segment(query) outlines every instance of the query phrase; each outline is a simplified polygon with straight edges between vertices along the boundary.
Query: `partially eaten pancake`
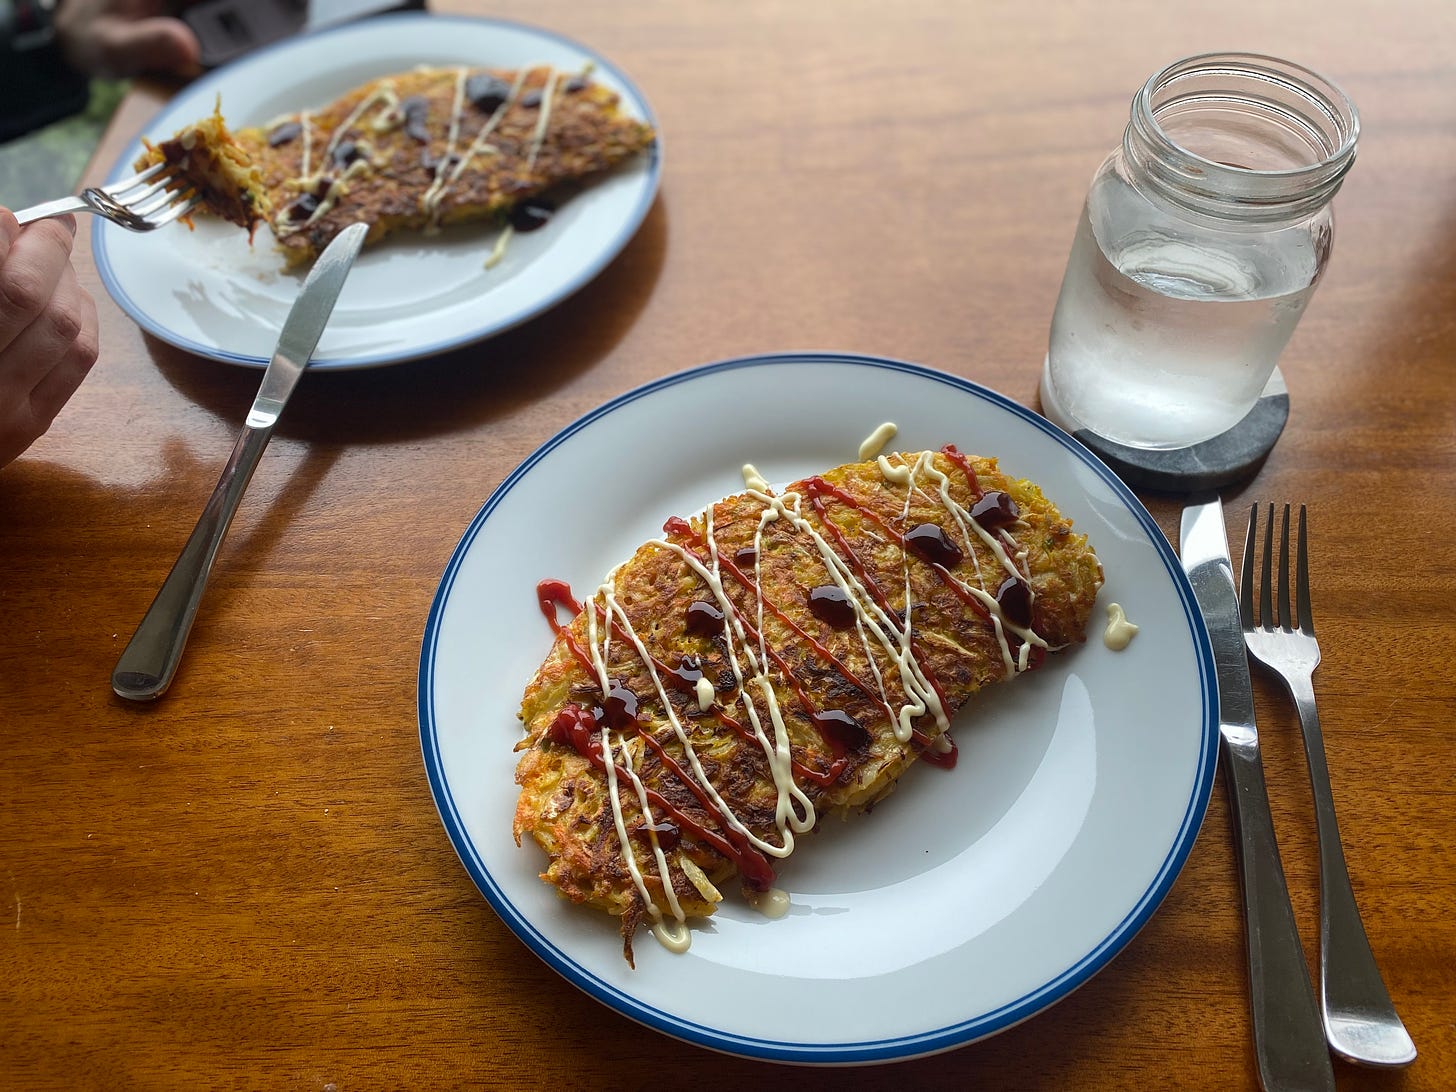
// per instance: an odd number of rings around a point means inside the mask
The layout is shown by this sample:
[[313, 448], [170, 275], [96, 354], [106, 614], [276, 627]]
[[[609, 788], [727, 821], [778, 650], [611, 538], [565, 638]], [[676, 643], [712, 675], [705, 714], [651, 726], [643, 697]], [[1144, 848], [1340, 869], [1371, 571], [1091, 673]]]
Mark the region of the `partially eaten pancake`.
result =
[[186, 127], [158, 145], [144, 139], [145, 152], [134, 164], [138, 172], [156, 164], [166, 164], [176, 183], [168, 188], [182, 190], [190, 188], [200, 196], [205, 211], [244, 228], [251, 234], [269, 213], [270, 202], [258, 164], [228, 130], [222, 116], [219, 104], [212, 115]]
[[950, 718], [982, 686], [1035, 669], [1047, 653], [1082, 641], [1103, 574], [1093, 549], [1032, 483], [1004, 475], [993, 459], [966, 456], [950, 447], [841, 466], [773, 494], [761, 481], [688, 520], [677, 518], [610, 574], [582, 608], [563, 585], [544, 581], [538, 592], [557, 633], [550, 653], [524, 692], [514, 836], [532, 838], [549, 858], [542, 876], [567, 898], [618, 915], [629, 963], [634, 933], [645, 921], [668, 946], [686, 945], [685, 921], [713, 914], [721, 886], [736, 876], [754, 898], [774, 889], [775, 865], [825, 813], [862, 811], [885, 795], [916, 758], [953, 765]]
[[341, 230], [359, 221], [369, 224], [366, 245], [403, 230], [430, 233], [455, 223], [489, 221], [506, 225], [500, 246], [512, 231], [532, 230], [545, 222], [569, 186], [606, 171], [654, 145], [653, 128], [623, 111], [618, 94], [587, 76], [541, 65], [513, 71], [472, 67], [427, 67], [375, 79], [331, 102], [229, 134], [219, 112], [156, 146], [149, 144], [137, 168], [166, 160], [201, 193], [205, 210], [252, 230], [261, 217], [266, 217], [288, 267], [309, 265]]

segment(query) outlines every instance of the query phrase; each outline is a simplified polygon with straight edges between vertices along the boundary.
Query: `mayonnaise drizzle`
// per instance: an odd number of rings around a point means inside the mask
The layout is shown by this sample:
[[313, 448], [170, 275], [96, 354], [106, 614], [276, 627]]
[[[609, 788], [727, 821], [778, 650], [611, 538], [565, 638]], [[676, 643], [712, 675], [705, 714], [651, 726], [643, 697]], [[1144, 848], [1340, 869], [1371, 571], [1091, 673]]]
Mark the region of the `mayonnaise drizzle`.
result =
[[1107, 608], [1108, 621], [1103, 636], [1105, 646], [1115, 651], [1120, 651], [1127, 648], [1133, 638], [1139, 631], [1139, 626], [1129, 621], [1121, 605], [1117, 603], [1110, 603]]
[[540, 109], [527, 161], [527, 172], [533, 171], [547, 132], [556, 92], [561, 76], [555, 69], [550, 69], [544, 85]]
[[786, 916], [791, 906], [791, 900], [787, 892], [775, 887], [763, 892], [754, 894], [749, 897], [750, 904], [767, 918], [778, 919]]
[[741, 469], [742, 479], [749, 490], [767, 494], [771, 491], [768, 483], [760, 474], [753, 464], [744, 464]]
[[301, 178], [306, 179], [310, 177], [312, 142], [312, 132], [311, 117], [307, 111], [303, 111], [298, 115], [303, 143], [301, 167]]
[[420, 199], [419, 206], [430, 218], [426, 233], [438, 229], [438, 206], [446, 185], [451, 156], [455, 153], [463, 111], [464, 89], [469, 68], [461, 67], [456, 70], [452, 110], [447, 132], [446, 146], [435, 168], [435, 174], [430, 185]]
[[861, 444], [858, 450], [859, 461], [866, 461], [880, 452], [883, 448], [897, 434], [897, 426], [892, 422], [885, 422], [878, 426]]

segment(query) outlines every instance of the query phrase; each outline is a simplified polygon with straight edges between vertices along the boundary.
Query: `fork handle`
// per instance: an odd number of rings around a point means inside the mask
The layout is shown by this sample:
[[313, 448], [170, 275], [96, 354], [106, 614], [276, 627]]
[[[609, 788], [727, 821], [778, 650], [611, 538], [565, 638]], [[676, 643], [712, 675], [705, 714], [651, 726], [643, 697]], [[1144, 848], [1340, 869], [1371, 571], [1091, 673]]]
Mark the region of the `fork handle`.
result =
[[1397, 1014], [1381, 976], [1356, 903], [1339, 834], [1323, 742], [1311, 679], [1296, 676], [1285, 679], [1300, 717], [1315, 806], [1320, 868], [1321, 987], [1325, 1032], [1332, 1050], [1350, 1061], [1371, 1066], [1398, 1067], [1410, 1064], [1416, 1056], [1415, 1045]]
[[269, 427], [246, 426], [239, 436], [217, 484], [192, 533], [116, 665], [112, 677], [113, 691], [120, 697], [141, 702], [156, 699], [166, 691], [175, 674], [218, 551], [273, 429]]
[[22, 226], [31, 222], [70, 213], [95, 211], [78, 196], [69, 196], [26, 208], [15, 213], [17, 221]]
[[1222, 751], [1237, 841], [1247, 937], [1247, 951], [1255, 1045], [1261, 1085], [1268, 1092], [1307, 1090], [1335, 1091], [1334, 1074], [1280, 859], [1257, 740], [1239, 741], [1224, 733]]

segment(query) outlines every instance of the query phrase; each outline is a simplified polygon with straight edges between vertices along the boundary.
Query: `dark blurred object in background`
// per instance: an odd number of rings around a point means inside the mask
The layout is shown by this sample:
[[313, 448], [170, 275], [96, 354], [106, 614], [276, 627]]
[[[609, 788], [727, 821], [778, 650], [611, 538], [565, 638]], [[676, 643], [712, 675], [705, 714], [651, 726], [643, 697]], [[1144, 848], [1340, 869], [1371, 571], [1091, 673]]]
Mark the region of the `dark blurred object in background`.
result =
[[400, 3], [389, 0], [202, 0], [179, 13], [197, 35], [202, 48], [202, 63], [205, 68], [216, 67], [258, 48], [300, 32], [385, 12], [426, 9], [425, 0], [406, 0]]
[[[0, 0], [0, 145], [82, 112], [92, 100], [92, 78], [106, 74], [81, 70], [67, 62], [55, 31], [58, 13], [69, 4], [82, 0]], [[203, 0], [196, 2], [163, 5], [190, 27], [200, 43], [202, 67], [213, 68], [294, 34], [381, 13], [402, 10], [425, 10], [424, 0]]]

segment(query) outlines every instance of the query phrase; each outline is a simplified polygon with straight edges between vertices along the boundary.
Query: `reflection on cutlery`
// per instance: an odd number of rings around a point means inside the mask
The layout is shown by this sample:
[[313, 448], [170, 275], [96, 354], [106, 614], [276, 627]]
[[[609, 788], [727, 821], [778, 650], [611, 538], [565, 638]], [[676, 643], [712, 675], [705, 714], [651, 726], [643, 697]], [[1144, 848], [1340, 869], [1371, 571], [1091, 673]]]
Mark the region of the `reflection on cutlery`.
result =
[[1308, 571], [1306, 510], [1300, 506], [1292, 612], [1289, 555], [1290, 506], [1285, 505], [1282, 514], [1277, 598], [1271, 577], [1274, 507], [1271, 503], [1265, 529], [1257, 620], [1254, 611], [1254, 562], [1259, 506], [1251, 509], [1243, 558], [1240, 597], [1242, 627], [1249, 653], [1282, 679], [1298, 709], [1313, 791], [1320, 859], [1320, 972], [1324, 1027], [1331, 1048], [1350, 1061], [1374, 1066], [1397, 1067], [1411, 1064], [1417, 1052], [1389, 997], [1373, 955], [1356, 904], [1341, 845], [1313, 689], [1312, 673], [1321, 660], [1311, 610]]
[[103, 188], [87, 187], [79, 196], [71, 196], [22, 209], [15, 214], [19, 224], [70, 213], [87, 212], [101, 215], [122, 227], [141, 232], [153, 230], [176, 220], [194, 209], [202, 200], [201, 195], [191, 189], [167, 189], [176, 181], [172, 175], [164, 172], [165, 164], [158, 163], [136, 175]]
[[243, 430], [196, 527], [113, 671], [112, 686], [118, 696], [134, 700], [151, 700], [161, 696], [172, 681], [203, 594], [211, 567], [238, 505], [286, 403], [313, 354], [368, 228], [358, 223], [342, 231], [317, 260], [288, 316]]
[[1248, 963], [1256, 1055], [1261, 1083], [1266, 1090], [1335, 1089], [1333, 1071], [1278, 852], [1259, 749], [1250, 678], [1221, 503], [1216, 495], [1192, 500], [1182, 513], [1180, 556], [1209, 630], [1218, 681], [1221, 752], [1237, 839], [1246, 922]]

